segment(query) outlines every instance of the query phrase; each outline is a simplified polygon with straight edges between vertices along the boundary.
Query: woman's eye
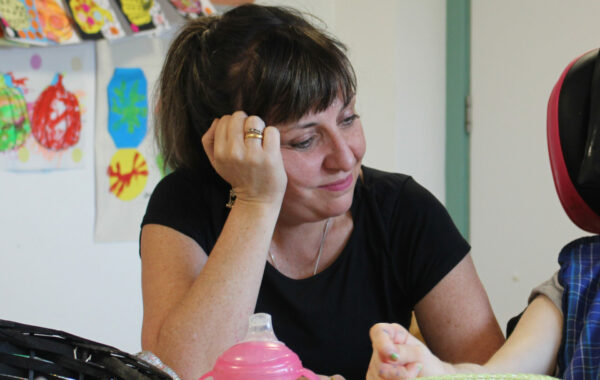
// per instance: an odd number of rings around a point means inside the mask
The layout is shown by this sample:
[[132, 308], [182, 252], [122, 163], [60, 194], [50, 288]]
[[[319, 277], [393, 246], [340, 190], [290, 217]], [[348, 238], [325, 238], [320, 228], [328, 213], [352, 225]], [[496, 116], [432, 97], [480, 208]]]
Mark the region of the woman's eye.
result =
[[360, 118], [360, 116], [356, 114], [354, 114], [342, 120], [342, 125], [347, 126], [351, 125], [356, 119]]
[[303, 149], [308, 149], [312, 144], [314, 140], [314, 137], [311, 137], [307, 139], [302, 141], [290, 144], [294, 149], [305, 150]]

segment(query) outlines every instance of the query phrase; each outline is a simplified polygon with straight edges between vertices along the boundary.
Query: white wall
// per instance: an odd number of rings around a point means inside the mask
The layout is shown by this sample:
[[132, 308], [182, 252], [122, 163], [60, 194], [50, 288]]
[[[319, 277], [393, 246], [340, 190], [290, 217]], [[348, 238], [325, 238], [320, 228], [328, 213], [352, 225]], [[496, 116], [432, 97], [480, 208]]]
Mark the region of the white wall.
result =
[[0, 172], [0, 319], [4, 319], [58, 329], [131, 351], [139, 350], [141, 310], [140, 276], [136, 242], [116, 244], [97, 244], [93, 243], [94, 209], [93, 134], [89, 133], [85, 145], [85, 170], [17, 174], [10, 172]]
[[[98, 244], [93, 241], [94, 215], [93, 133], [89, 130], [86, 142], [85, 170], [19, 174], [0, 171], [0, 318], [62, 330], [114, 346], [131, 353], [138, 352], [142, 311], [140, 282], [140, 267], [137, 242], [113, 244]], [[443, 180], [444, 134], [444, 38], [445, 2], [440, 0], [414, 1], [385, 0], [370, 4], [356, 0], [290, 0], [267, 2], [297, 6], [309, 11], [323, 19], [348, 47], [358, 75], [359, 89], [358, 109], [366, 130], [368, 149], [365, 163], [379, 168], [410, 173], [442, 199], [444, 192]]]
[[367, 151], [364, 162], [368, 165], [385, 170], [407, 173], [412, 175], [443, 201], [445, 196], [444, 171], [445, 137], [445, 0], [384, 0], [367, 3], [361, 0], [261, 0], [256, 3], [289, 5], [316, 15], [326, 23], [329, 31], [345, 43], [358, 78], [357, 111], [361, 116], [367, 139]]
[[590, 0], [566, 2], [558, 0], [500, 0], [494, 1], [472, 1], [472, 89], [473, 119], [471, 175], [471, 238], [475, 262], [503, 329], [508, 319], [520, 312], [525, 305], [531, 288], [547, 278], [558, 268], [557, 259], [559, 249], [573, 239], [587, 234], [573, 225], [560, 206], [552, 180], [546, 144], [546, 109], [548, 97], [561, 72], [572, 59], [587, 51], [600, 46], [600, 27], [597, 17], [600, 13], [600, 2]]
[[364, 1], [337, 0], [335, 31], [349, 46], [350, 56], [358, 76], [358, 105], [367, 138], [367, 152], [364, 163], [381, 169], [411, 174], [438, 197], [443, 202], [445, 198], [444, 169], [445, 139], [445, 1], [437, 0], [404, 1], [392, 0], [371, 2], [366, 9]]

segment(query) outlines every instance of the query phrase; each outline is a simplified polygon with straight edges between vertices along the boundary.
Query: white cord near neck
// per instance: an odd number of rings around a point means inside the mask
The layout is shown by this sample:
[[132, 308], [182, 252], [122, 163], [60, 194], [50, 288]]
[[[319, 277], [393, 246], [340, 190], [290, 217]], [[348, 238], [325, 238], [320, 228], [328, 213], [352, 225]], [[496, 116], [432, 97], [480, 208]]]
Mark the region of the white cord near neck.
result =
[[[328, 218], [325, 225], [320, 243], [317, 255], [315, 260], [315, 264], [314, 268], [313, 275], [316, 275], [318, 268], [323, 249], [326, 238], [330, 225], [331, 218]], [[274, 267], [278, 269], [277, 264], [276, 266], [275, 258], [270, 249], [268, 252]]]

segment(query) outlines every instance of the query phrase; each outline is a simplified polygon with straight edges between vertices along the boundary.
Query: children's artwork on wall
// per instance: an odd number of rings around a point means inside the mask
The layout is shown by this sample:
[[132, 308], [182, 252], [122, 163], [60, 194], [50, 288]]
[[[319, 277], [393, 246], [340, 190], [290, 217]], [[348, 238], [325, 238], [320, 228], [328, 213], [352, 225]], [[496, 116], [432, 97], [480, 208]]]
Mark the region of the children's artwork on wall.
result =
[[147, 127], [148, 105], [147, 82], [142, 70], [138, 68], [116, 68], [107, 89], [109, 110], [108, 127], [109, 133], [113, 140], [117, 148], [134, 148], [138, 146], [146, 135]]
[[112, 158], [107, 171], [110, 186], [109, 191], [122, 201], [129, 201], [139, 196], [144, 189], [147, 182], [149, 172], [146, 160], [140, 152], [134, 148], [128, 148], [126, 149], [118, 149]]
[[169, 0], [175, 9], [184, 17], [192, 19], [202, 15], [210, 15], [215, 13], [215, 9], [212, 3], [208, 0]]
[[61, 0], [35, 0], [35, 4], [38, 12], [43, 31], [43, 32], [48, 39], [58, 44], [62, 44], [77, 43], [81, 41], [74, 28]]
[[15, 86], [12, 81], [12, 77], [8, 75], [0, 75], [0, 152], [5, 152], [18, 149], [25, 143], [31, 132], [31, 128], [26, 103], [22, 89]]
[[168, 28], [168, 23], [166, 18], [157, 0], [115, 0], [127, 20], [129, 26], [134, 34], [150, 31], [157, 29]]
[[[6, 38], [3, 30], [1, 26], [0, 28], [0, 47], [7, 46], [12, 46], [19, 45], [18, 43], [10, 40]], [[0, 23], [2, 22], [1, 20]]]
[[63, 78], [62, 74], [56, 74], [52, 82], [40, 95], [37, 99], [34, 104], [31, 123], [32, 125], [32, 134], [40, 145], [47, 149], [57, 151], [61, 151], [73, 146], [79, 142], [81, 130], [81, 114], [79, 108], [79, 102], [75, 95], [65, 89], [62, 82]]
[[109, 0], [67, 0], [67, 8], [72, 18], [75, 22], [74, 24], [81, 38], [85, 40], [96, 40], [104, 38], [109, 39], [123, 38], [126, 34], [117, 16], [117, 12]]
[[152, 90], [161, 68], [167, 45], [159, 37], [141, 36], [134, 39], [128, 38], [111, 43], [100, 41], [96, 43], [98, 60], [97, 83], [97, 104], [95, 141], [96, 211], [95, 240], [101, 242], [138, 241], [140, 226], [148, 200], [155, 186], [163, 176], [158, 163], [160, 159], [157, 153], [152, 128]]
[[93, 128], [95, 92], [95, 61], [93, 44], [84, 43], [76, 45], [60, 46], [49, 48], [7, 48], [2, 50], [2, 60], [0, 60], [0, 168], [19, 171], [83, 168], [83, 156], [91, 153], [84, 151], [83, 141]]
[[252, 3], [255, 1], [253, 0], [212, 0], [212, 3], [215, 5], [231, 7], [239, 6], [245, 4]]
[[21, 43], [37, 45], [46, 45], [52, 42], [45, 36], [36, 5], [35, 0], [0, 0], [0, 27], [4, 29], [5, 38], [16, 41]]
[[109, 191], [122, 200], [127, 201], [135, 198], [142, 192], [146, 184], [148, 175], [147, 164], [142, 154], [136, 149], [146, 135], [147, 129], [148, 101], [147, 82], [142, 70], [138, 68], [116, 68], [107, 89], [109, 113], [108, 122], [108, 130], [117, 150], [113, 156], [107, 171], [110, 185]]

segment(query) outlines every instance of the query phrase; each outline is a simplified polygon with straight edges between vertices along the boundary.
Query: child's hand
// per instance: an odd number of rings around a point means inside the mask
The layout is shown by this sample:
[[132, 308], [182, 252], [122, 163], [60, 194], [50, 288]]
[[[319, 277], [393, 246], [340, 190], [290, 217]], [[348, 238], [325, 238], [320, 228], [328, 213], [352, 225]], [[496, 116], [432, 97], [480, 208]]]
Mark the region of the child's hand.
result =
[[421, 376], [434, 376], [448, 373], [450, 367], [433, 355], [425, 345], [399, 324], [378, 323], [371, 328], [370, 335], [373, 346], [373, 352], [366, 378], [368, 380], [390, 380], [409, 379]]

